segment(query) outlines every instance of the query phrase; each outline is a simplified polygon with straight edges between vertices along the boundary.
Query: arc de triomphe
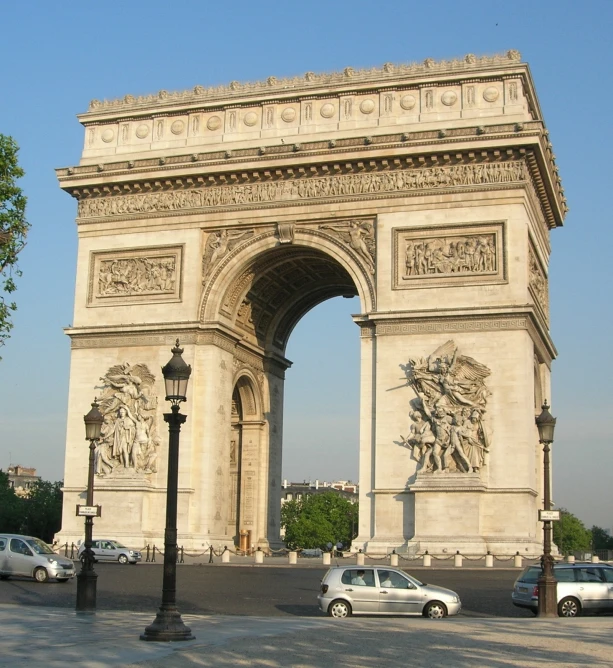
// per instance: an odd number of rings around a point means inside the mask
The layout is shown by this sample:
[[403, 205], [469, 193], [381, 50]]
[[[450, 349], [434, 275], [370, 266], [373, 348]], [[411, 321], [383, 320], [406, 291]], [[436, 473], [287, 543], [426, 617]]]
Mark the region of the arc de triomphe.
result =
[[189, 549], [233, 544], [240, 530], [251, 531], [253, 545], [278, 547], [286, 343], [295, 325], [314, 305], [336, 296], [359, 296], [361, 356], [359, 473], [361, 526], [353, 549], [477, 553], [539, 553], [542, 537], [536, 514], [542, 502], [542, 465], [534, 418], [549, 391], [551, 361], [556, 356], [548, 325], [549, 231], [563, 223], [566, 203], [529, 69], [515, 50], [502, 55], [339, 72], [216, 87], [95, 102], [79, 118], [86, 132], [80, 165], [57, 170], [60, 186], [78, 200], [78, 252], [74, 323], [67, 331], [72, 343], [62, 542], [82, 539], [83, 519], [75, 516], [75, 504], [83, 500], [87, 477], [87, 449], [82, 418], [97, 395], [106, 420], [96, 454], [96, 501], [104, 508], [95, 531], [138, 546], [163, 541], [168, 436], [161, 416], [166, 408], [161, 373], [177, 336], [193, 369], [181, 442], [179, 481], [179, 543]]

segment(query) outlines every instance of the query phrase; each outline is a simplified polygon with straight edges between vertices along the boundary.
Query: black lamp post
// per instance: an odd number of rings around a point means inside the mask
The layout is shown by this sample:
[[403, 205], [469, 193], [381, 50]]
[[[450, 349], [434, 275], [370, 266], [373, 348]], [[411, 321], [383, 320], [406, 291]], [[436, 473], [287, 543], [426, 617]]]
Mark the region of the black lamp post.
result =
[[[544, 519], [544, 548], [541, 560], [541, 574], [538, 580], [538, 617], [557, 617], [557, 582], [554, 575], [554, 560], [551, 554], [552, 523], [550, 519]], [[549, 412], [549, 407], [546, 400], [542, 407], [542, 412], [536, 419], [539, 435], [539, 442], [543, 444], [544, 460], [544, 511], [551, 511], [550, 466], [550, 446], [554, 439], [554, 432], [556, 420]]]
[[95, 399], [90, 410], [84, 418], [86, 433], [86, 438], [89, 442], [89, 456], [87, 494], [86, 502], [89, 512], [85, 517], [85, 547], [81, 559], [81, 570], [77, 576], [77, 589], [76, 610], [80, 612], [95, 612], [96, 606], [96, 597], [97, 575], [94, 569], [94, 556], [92, 549], [93, 518], [91, 511], [93, 504], [94, 467], [96, 441], [100, 438], [103, 421], [103, 417], [99, 410], [99, 405]]
[[185, 363], [181, 355], [183, 351], [177, 338], [176, 345], [172, 350], [173, 357], [162, 369], [165, 383], [166, 399], [171, 402], [171, 413], [164, 414], [164, 419], [169, 425], [169, 443], [164, 560], [162, 603], [153, 623], [145, 628], [145, 632], [140, 636], [141, 640], [154, 641], [177, 641], [194, 639], [190, 629], [183, 622], [176, 606], [177, 521], [179, 440], [181, 426], [188, 418], [179, 412], [179, 404], [186, 400], [186, 391], [192, 367]]

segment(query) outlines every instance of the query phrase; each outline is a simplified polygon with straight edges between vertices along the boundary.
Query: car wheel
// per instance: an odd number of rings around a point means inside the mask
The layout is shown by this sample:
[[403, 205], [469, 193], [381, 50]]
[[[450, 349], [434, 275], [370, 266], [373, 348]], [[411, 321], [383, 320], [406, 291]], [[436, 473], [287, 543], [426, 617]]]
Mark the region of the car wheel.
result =
[[118, 558], [118, 560], [120, 564], [124, 564], [128, 563], [128, 558], [125, 554], [121, 554]]
[[446, 606], [442, 602], [436, 601], [431, 601], [424, 607], [423, 614], [426, 617], [433, 619], [441, 619], [447, 616], [448, 612]]
[[345, 618], [351, 616], [352, 610], [351, 605], [347, 602], [343, 600], [334, 600], [328, 608], [328, 616], [336, 618]]
[[34, 573], [34, 577], [37, 582], [42, 583], [46, 582], [49, 578], [48, 574], [45, 568], [40, 567], [35, 569]]
[[8, 575], [3, 575], [5, 574], [1, 575], [0, 576], [0, 580], [8, 580], [10, 576]]
[[577, 599], [572, 597], [566, 597], [559, 602], [558, 607], [558, 613], [560, 617], [573, 617], [580, 616], [581, 612], [581, 605]]

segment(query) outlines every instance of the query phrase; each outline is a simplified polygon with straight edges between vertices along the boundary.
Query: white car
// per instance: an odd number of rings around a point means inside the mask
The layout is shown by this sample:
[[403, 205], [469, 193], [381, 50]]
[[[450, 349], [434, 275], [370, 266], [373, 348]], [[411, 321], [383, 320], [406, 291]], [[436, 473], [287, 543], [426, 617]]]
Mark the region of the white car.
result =
[[32, 577], [37, 581], [43, 583], [51, 578], [64, 583], [75, 576], [74, 564], [71, 560], [57, 554], [43, 541], [35, 537], [11, 534], [0, 534], [0, 579], [7, 579], [12, 576], [19, 576]]
[[[142, 560], [142, 555], [140, 551], [130, 549], [123, 545], [117, 541], [109, 539], [97, 539], [92, 541], [92, 550], [94, 554], [96, 562], [101, 561], [115, 561], [121, 564], [135, 564]], [[83, 562], [84, 556], [85, 545], [84, 543], [79, 547], [78, 554], [78, 558]]]

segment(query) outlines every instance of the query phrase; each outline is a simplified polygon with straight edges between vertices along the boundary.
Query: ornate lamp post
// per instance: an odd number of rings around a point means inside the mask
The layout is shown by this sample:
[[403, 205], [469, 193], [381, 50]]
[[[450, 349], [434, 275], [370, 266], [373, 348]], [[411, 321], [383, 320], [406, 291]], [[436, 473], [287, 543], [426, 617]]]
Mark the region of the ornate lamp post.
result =
[[89, 512], [85, 517], [85, 549], [82, 555], [82, 563], [81, 570], [77, 576], [77, 589], [76, 610], [82, 612], [95, 612], [96, 606], [96, 597], [97, 575], [94, 569], [94, 555], [92, 551], [92, 542], [93, 520], [92, 510], [93, 506], [94, 464], [96, 442], [100, 438], [103, 421], [103, 417], [99, 410], [99, 405], [95, 399], [90, 410], [84, 418], [86, 433], [86, 438], [89, 442], [89, 457], [87, 495], [87, 508]]
[[[543, 555], [541, 559], [542, 569], [541, 575], [538, 580], [538, 617], [557, 617], [557, 583], [553, 571], [554, 560], [551, 554], [551, 546], [552, 528], [551, 519], [544, 519], [544, 546]], [[553, 441], [556, 419], [549, 413], [549, 407], [546, 400], [542, 407], [542, 412], [536, 419], [539, 435], [539, 442], [543, 444], [544, 460], [544, 511], [551, 511], [550, 466], [550, 446]]]
[[177, 338], [176, 345], [172, 350], [173, 357], [162, 369], [165, 383], [166, 399], [171, 402], [171, 413], [164, 414], [164, 419], [169, 425], [169, 443], [164, 563], [162, 598], [162, 603], [153, 623], [145, 628], [145, 632], [140, 636], [141, 640], [154, 641], [177, 641], [194, 639], [190, 629], [183, 622], [176, 606], [177, 521], [179, 440], [181, 426], [188, 418], [179, 412], [180, 403], [185, 401], [188, 382], [191, 372], [191, 367], [185, 363], [181, 355], [183, 351]]

